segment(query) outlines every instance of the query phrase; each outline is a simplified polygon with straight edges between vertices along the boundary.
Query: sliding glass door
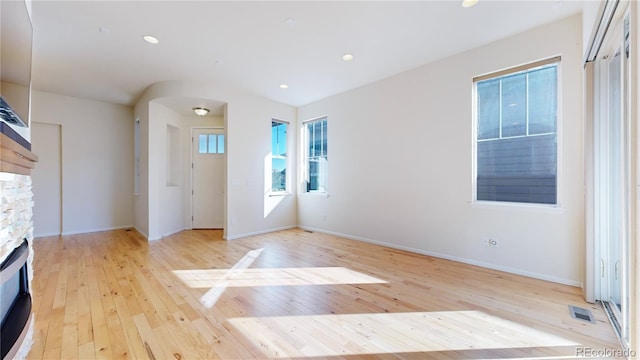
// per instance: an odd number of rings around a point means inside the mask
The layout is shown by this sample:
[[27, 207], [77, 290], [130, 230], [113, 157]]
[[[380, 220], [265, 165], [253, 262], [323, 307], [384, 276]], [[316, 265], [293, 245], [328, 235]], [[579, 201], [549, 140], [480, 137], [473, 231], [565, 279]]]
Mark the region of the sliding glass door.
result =
[[602, 302], [623, 344], [628, 344], [629, 316], [628, 306], [629, 274], [629, 250], [631, 178], [631, 158], [629, 112], [629, 68], [628, 45], [628, 16], [619, 21], [609, 34], [603, 48], [603, 54], [597, 59], [596, 72], [597, 101], [599, 110], [594, 131], [596, 144], [595, 159], [596, 193], [595, 193], [597, 240], [600, 264], [598, 300]]

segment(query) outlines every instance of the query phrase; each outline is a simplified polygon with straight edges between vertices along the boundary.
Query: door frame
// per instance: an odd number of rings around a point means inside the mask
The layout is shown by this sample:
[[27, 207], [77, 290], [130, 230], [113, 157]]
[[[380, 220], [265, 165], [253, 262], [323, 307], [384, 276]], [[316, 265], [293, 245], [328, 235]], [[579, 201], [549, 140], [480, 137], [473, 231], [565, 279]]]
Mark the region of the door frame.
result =
[[[634, 94], [633, 81], [633, 71], [629, 59], [624, 58], [625, 44], [624, 39], [625, 19], [630, 19], [630, 6], [626, 3], [620, 3], [614, 13], [609, 27], [603, 37], [601, 46], [593, 61], [585, 64], [586, 114], [585, 150], [587, 195], [586, 202], [586, 276], [584, 290], [587, 301], [600, 301], [611, 318], [615, 317], [620, 326], [619, 338], [623, 347], [628, 348], [630, 337], [630, 305], [628, 301], [632, 286], [630, 276], [632, 250], [630, 246], [634, 240], [635, 218], [635, 163], [637, 159], [634, 146], [636, 139], [635, 133], [637, 129], [633, 122], [634, 112], [631, 106]], [[616, 53], [621, 48], [621, 93], [620, 100], [622, 143], [619, 148], [622, 168], [620, 174], [622, 180], [616, 184], [611, 183], [610, 170], [610, 150], [613, 143], [610, 134], [611, 123], [610, 114], [610, 89], [609, 64], [610, 56]], [[615, 186], [621, 186], [622, 195], [619, 206], [621, 211], [622, 235], [621, 248], [622, 274], [620, 300], [621, 310], [609, 306], [610, 275], [611, 269], [609, 248], [614, 240], [610, 239], [610, 228], [615, 225], [610, 222], [611, 190]]]
[[224, 141], [223, 172], [223, 198], [224, 200], [222, 205], [223, 211], [223, 237], [226, 233], [227, 225], [227, 193], [228, 195], [227, 186], [227, 160], [228, 156], [227, 152], [228, 146], [228, 138], [226, 132], [226, 128], [223, 126], [191, 126], [189, 133], [190, 138], [189, 145], [189, 190], [188, 194], [189, 202], [189, 219], [190, 229], [193, 229], [193, 221], [194, 217], [193, 206], [194, 178], [194, 168], [195, 134], [195, 130], [221, 130], [224, 135]]

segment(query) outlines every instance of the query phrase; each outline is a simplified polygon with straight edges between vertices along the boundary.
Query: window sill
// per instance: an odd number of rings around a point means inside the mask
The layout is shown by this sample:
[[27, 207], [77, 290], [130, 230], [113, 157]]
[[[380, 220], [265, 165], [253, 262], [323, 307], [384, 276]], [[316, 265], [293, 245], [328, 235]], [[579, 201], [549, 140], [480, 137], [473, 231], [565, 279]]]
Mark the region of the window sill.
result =
[[268, 196], [271, 197], [284, 197], [292, 194], [289, 192], [275, 192], [273, 193], [269, 193]]
[[303, 196], [318, 197], [328, 198], [329, 197], [329, 193], [325, 192], [305, 192], [304, 191]]
[[512, 210], [529, 211], [536, 211], [554, 213], [561, 213], [565, 212], [565, 208], [562, 207], [558, 204], [541, 204], [523, 203], [511, 202], [489, 201], [481, 201], [475, 200], [470, 202], [473, 207], [486, 208], [507, 208], [511, 211]]

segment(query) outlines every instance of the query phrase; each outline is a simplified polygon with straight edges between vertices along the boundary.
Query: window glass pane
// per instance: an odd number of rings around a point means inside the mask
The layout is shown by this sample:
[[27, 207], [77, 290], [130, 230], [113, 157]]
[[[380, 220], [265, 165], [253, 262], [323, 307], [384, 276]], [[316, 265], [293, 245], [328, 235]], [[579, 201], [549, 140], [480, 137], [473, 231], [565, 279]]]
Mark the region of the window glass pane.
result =
[[286, 132], [287, 124], [282, 122], [272, 121], [271, 135], [272, 137], [272, 187], [271, 191], [286, 191], [286, 169], [287, 163], [286, 154]]
[[208, 152], [211, 153], [216, 153], [217, 149], [216, 142], [216, 134], [209, 134], [208, 137]]
[[326, 192], [327, 170], [327, 118], [322, 119], [304, 124], [307, 130], [307, 138], [308, 144], [304, 144], [308, 150], [307, 169], [308, 173], [307, 186], [307, 191], [319, 191]]
[[310, 150], [309, 154], [313, 157], [320, 156], [325, 156], [327, 152], [326, 149], [326, 129], [327, 127], [326, 120], [319, 120], [311, 123], [311, 127], [310, 146]]
[[224, 152], [224, 145], [225, 147], [224, 140], [224, 134], [218, 134], [217, 137], [217, 153], [223, 154]]
[[500, 116], [500, 84], [499, 80], [490, 80], [477, 83], [478, 120], [478, 140], [486, 139], [498, 138], [500, 134], [499, 132]]
[[308, 142], [307, 147], [308, 145], [308, 157], [312, 157], [316, 156], [314, 144], [315, 144], [315, 128], [314, 123], [309, 123], [306, 125], [308, 134], [307, 136]]
[[272, 155], [286, 156], [286, 131], [287, 125], [286, 123], [272, 122]]
[[286, 191], [286, 158], [272, 158], [272, 191]]
[[319, 188], [318, 184], [319, 170], [318, 161], [316, 160], [309, 160], [309, 174], [308, 191], [317, 191]]
[[280, 124], [278, 132], [278, 144], [279, 142], [278, 154], [282, 156], [286, 156], [287, 152], [286, 146], [287, 144], [287, 140], [286, 136], [287, 130], [287, 124]]
[[278, 123], [272, 121], [271, 135], [272, 141], [272, 147], [271, 151], [272, 155], [274, 155], [278, 153], [278, 138], [277, 140], [278, 132]]
[[556, 204], [556, 158], [556, 134], [490, 140], [477, 143], [477, 200], [514, 202], [548, 204]]
[[204, 154], [202, 153], [207, 153], [207, 135], [205, 134], [200, 134], [198, 140], [199, 153]]
[[529, 97], [529, 134], [537, 134], [552, 133], [556, 132], [557, 86], [557, 65], [536, 70], [529, 73], [528, 93]]
[[502, 137], [521, 136], [526, 135], [526, 73], [504, 77], [501, 84], [502, 92]]
[[321, 156], [327, 157], [327, 124], [326, 119], [325, 119], [321, 121], [322, 137], [322, 138], [321, 142], [322, 146]]

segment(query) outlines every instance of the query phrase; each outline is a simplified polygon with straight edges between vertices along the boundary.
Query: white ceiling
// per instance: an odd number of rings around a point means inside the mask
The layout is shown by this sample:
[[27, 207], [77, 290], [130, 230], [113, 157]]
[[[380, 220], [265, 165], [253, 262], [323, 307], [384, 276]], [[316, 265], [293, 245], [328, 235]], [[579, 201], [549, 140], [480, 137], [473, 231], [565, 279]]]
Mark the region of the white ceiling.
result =
[[[462, 8], [459, 0], [425, 1], [351, 1], [254, 1], [49, 1], [33, 0], [34, 43], [32, 80], [34, 89], [132, 106], [148, 85], [165, 80], [203, 80], [240, 88], [283, 103], [298, 106], [375, 81], [418, 66], [580, 12], [584, 3], [580, 1], [557, 0], [543, 1], [481, 1], [473, 8]], [[142, 35], [155, 35], [161, 43], [152, 46], [142, 40]], [[340, 59], [344, 53], [352, 53], [356, 58], [349, 63]], [[282, 82], [290, 86], [285, 90], [278, 88]], [[295, 19], [295, 25], [286, 24], [288, 18]]]

